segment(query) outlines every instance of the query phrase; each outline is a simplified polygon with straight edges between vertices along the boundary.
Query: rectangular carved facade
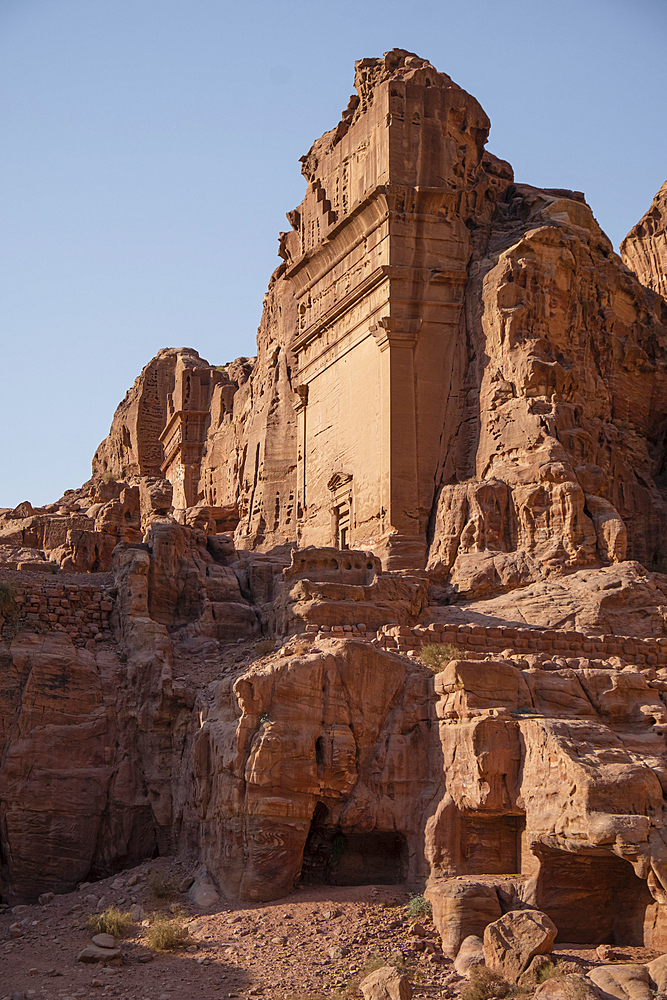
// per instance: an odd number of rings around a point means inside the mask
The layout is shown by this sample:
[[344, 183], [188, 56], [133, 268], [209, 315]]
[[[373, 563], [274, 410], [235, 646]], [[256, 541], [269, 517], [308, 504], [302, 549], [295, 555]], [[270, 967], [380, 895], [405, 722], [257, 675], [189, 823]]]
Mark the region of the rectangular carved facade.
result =
[[[297, 503], [299, 544], [332, 545], [374, 549], [391, 568], [423, 563], [444, 416], [459, 352], [461, 311], [472, 242], [465, 223], [471, 209], [489, 120], [475, 100], [424, 61], [392, 53], [394, 64], [368, 59], [357, 64], [358, 103], [353, 99], [338, 128], [318, 141], [303, 160], [309, 184], [304, 202], [289, 217], [295, 230], [285, 239], [286, 279], [292, 284], [297, 304], [298, 327], [291, 345], [297, 362]], [[348, 483], [343, 507], [332, 484]], [[347, 520], [341, 535], [341, 515]]]

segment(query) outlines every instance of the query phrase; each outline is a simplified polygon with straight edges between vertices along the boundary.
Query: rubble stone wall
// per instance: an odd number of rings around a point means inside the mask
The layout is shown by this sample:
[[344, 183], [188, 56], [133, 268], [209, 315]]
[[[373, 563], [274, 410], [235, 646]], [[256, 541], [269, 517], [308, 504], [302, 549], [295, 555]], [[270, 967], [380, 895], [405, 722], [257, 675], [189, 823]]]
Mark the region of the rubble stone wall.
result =
[[618, 635], [589, 635], [576, 631], [467, 624], [462, 625], [442, 623], [414, 626], [388, 624], [375, 632], [369, 632], [361, 622], [359, 625], [307, 626], [306, 633], [315, 633], [318, 638], [332, 637], [355, 638], [372, 642], [384, 649], [410, 654], [418, 654], [423, 646], [431, 644], [450, 644], [465, 652], [479, 654], [489, 652], [498, 654], [510, 648], [514, 653], [547, 653], [566, 658], [581, 657], [607, 659], [614, 656], [637, 665], [656, 666], [667, 666], [667, 638], [640, 638]]
[[13, 591], [14, 609], [3, 617], [0, 612], [0, 632], [10, 631], [20, 624], [42, 623], [50, 631], [66, 633], [76, 645], [85, 642], [101, 634], [110, 639], [109, 622], [115, 599], [115, 588], [111, 574], [100, 574], [100, 579], [93, 579], [85, 583], [72, 582], [55, 574], [38, 574], [31, 572], [5, 572], [0, 575], [0, 583], [8, 583]]

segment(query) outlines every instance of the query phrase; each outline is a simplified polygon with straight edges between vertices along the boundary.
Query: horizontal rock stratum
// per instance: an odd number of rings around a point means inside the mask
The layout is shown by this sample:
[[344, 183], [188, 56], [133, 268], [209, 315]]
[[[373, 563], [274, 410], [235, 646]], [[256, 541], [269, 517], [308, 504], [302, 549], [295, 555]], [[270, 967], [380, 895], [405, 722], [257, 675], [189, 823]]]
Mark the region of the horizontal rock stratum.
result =
[[512, 910], [539, 909], [562, 941], [667, 947], [666, 749], [667, 704], [667, 329], [660, 199], [625, 241], [622, 263], [579, 192], [515, 184], [511, 167], [485, 150], [490, 123], [477, 101], [422, 58], [397, 50], [356, 63], [355, 93], [338, 123], [301, 158], [308, 189], [279, 242], [282, 262], [269, 281], [255, 357], [212, 366], [192, 348], [165, 348], [146, 366], [119, 406], [87, 483], [43, 509], [26, 503], [0, 513], [0, 892], [11, 903], [70, 888], [156, 854], [183, 853], [201, 864], [199, 884], [254, 901], [278, 899], [299, 883], [407, 883], [427, 890], [446, 955]]

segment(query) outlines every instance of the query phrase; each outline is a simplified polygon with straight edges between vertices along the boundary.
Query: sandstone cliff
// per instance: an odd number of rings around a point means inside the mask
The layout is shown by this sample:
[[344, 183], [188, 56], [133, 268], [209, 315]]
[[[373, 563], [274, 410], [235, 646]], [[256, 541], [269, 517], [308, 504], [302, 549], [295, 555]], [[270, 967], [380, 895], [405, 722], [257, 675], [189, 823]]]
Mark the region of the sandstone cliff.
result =
[[639, 222], [630, 231], [621, 244], [621, 257], [628, 267], [632, 269], [642, 283], [663, 296], [667, 296], [667, 180], [655, 196], [649, 209]]
[[[630, 558], [660, 569], [667, 553], [664, 489], [667, 319], [666, 304], [623, 267], [580, 193], [515, 185], [510, 167], [482, 150], [489, 124], [477, 102], [422, 59], [396, 49], [381, 60], [363, 60], [356, 66], [356, 91], [338, 126], [315, 143], [303, 161], [308, 190], [281, 245], [284, 262], [271, 279], [258, 338], [258, 360], [236, 380], [204, 364], [193, 351], [164, 351], [149, 365], [119, 408], [109, 437], [95, 456], [94, 473], [166, 475], [173, 483], [179, 520], [192, 504], [236, 514], [235, 545], [265, 551], [289, 543], [372, 548], [390, 567], [427, 568], [442, 600], [484, 596], [590, 566], [606, 565]], [[648, 217], [659, 246], [660, 194], [636, 237], [659, 268], [659, 250], [648, 250]], [[174, 396], [176, 381], [196, 379], [199, 394]]]
[[[356, 93], [339, 123], [302, 158], [308, 189], [280, 242], [283, 261], [269, 281], [255, 357], [213, 367], [192, 349], [165, 349], [145, 368], [116, 411], [109, 435], [96, 452], [91, 480], [53, 505], [0, 510], [0, 884], [3, 901], [35, 899], [43, 889], [65, 890], [154, 854], [180, 851], [198, 859], [225, 892], [253, 900], [276, 899], [302, 882], [427, 884], [446, 954], [508, 910], [536, 905], [554, 919], [562, 940], [667, 946], [666, 754], [667, 710], [667, 581], [666, 515], [667, 303], [619, 261], [580, 193], [515, 184], [511, 167], [484, 151], [489, 122], [476, 100], [415, 54], [397, 50], [356, 64]], [[650, 267], [663, 266], [647, 224], [639, 235]]]

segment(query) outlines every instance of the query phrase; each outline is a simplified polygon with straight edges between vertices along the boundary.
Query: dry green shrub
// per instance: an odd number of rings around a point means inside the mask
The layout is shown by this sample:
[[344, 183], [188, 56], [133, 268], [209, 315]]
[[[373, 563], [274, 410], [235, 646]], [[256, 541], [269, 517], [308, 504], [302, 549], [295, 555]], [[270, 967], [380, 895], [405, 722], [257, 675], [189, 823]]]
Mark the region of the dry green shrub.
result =
[[571, 974], [582, 974], [584, 970], [581, 965], [575, 962], [563, 960], [557, 960], [545, 966], [537, 973], [537, 982], [541, 983], [551, 979], [562, 979]]
[[422, 894], [412, 895], [405, 907], [406, 914], [409, 918], [414, 919], [432, 916], [432, 905]]
[[461, 989], [462, 1000], [491, 1000], [491, 998], [503, 998], [516, 995], [518, 991], [516, 987], [501, 976], [482, 964], [471, 966], [468, 975], [468, 981]]
[[11, 583], [2, 581], [0, 584], [0, 615], [6, 618], [13, 618], [17, 612], [17, 607], [15, 603], [15, 590]]
[[254, 649], [257, 656], [261, 656], [266, 655], [275, 651], [275, 640], [269, 639], [262, 639], [256, 643]]
[[173, 899], [177, 894], [177, 886], [169, 879], [165, 877], [162, 873], [156, 872], [150, 878], [148, 884], [154, 896], [161, 899]]
[[309, 642], [306, 640], [297, 640], [292, 644], [291, 651], [293, 655], [302, 655], [305, 653], [309, 652], [311, 647]]
[[90, 915], [86, 921], [86, 927], [91, 934], [106, 933], [111, 935], [116, 938], [124, 937], [129, 931], [133, 925], [133, 921], [129, 912], [123, 912], [114, 906], [110, 906], [101, 913]]
[[463, 654], [457, 647], [451, 644], [429, 644], [422, 647], [419, 656], [423, 664], [435, 673], [441, 673], [452, 659], [461, 659]]
[[161, 914], [153, 914], [146, 932], [146, 939], [148, 946], [152, 949], [162, 951], [171, 951], [186, 945], [189, 939], [188, 932], [179, 921], [170, 919]]

